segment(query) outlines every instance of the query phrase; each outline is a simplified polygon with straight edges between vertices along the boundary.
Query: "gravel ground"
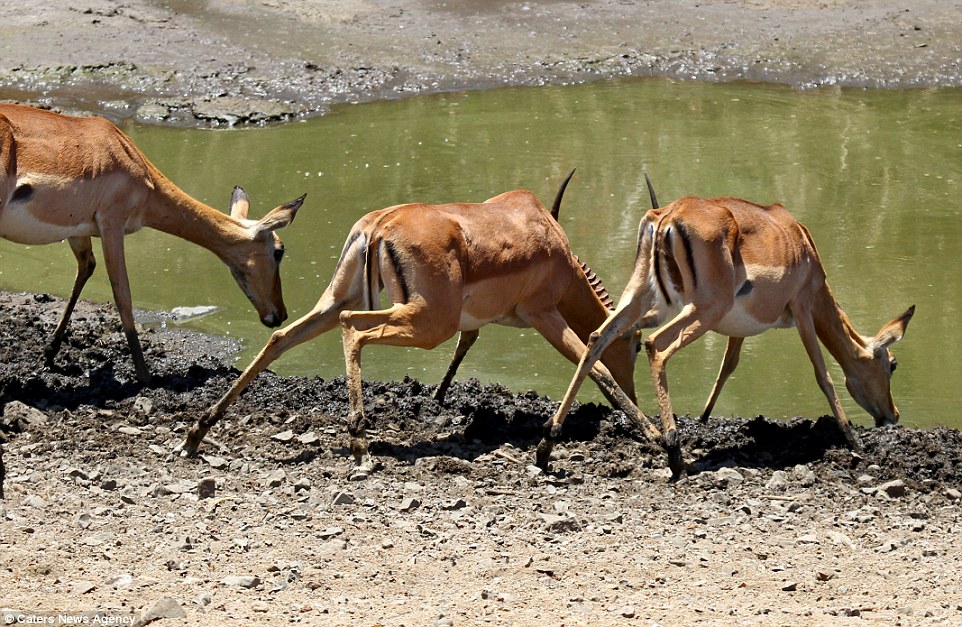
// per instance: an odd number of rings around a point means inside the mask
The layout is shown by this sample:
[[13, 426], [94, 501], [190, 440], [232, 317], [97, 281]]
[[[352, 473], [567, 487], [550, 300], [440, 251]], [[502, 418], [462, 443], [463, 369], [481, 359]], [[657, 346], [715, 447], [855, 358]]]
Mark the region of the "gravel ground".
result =
[[679, 421], [693, 473], [671, 484], [662, 452], [645, 442], [616, 411], [592, 403], [575, 407], [549, 474], [531, 465], [541, 426], [556, 405], [549, 398], [466, 381], [456, 383], [443, 407], [429, 397], [433, 386], [413, 380], [365, 383], [366, 406], [378, 425], [371, 438], [378, 468], [366, 481], [349, 481], [352, 461], [346, 449], [347, 392], [344, 381], [262, 375], [210, 435], [197, 459], [172, 456], [190, 424], [225, 391], [238, 372], [222, 362], [231, 349], [224, 341], [168, 328], [147, 328], [141, 337], [157, 380], [150, 388], [137, 385], [114, 310], [83, 302], [56, 370], [38, 367], [62, 303], [44, 294], [3, 294], [0, 300], [0, 390], [7, 498], [0, 506], [0, 607], [8, 616], [89, 612], [137, 623], [366, 625], [575, 625], [658, 624], [765, 625], [956, 624], [962, 621], [960, 566], [962, 435], [957, 430], [859, 429], [866, 448], [857, 455], [845, 449], [832, 417], [778, 423], [764, 418]]

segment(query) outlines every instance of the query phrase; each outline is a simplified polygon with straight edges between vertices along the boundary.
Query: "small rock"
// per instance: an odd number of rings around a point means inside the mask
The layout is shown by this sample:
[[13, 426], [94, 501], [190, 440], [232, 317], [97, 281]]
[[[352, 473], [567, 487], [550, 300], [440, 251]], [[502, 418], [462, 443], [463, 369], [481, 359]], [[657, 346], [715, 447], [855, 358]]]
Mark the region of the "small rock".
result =
[[468, 506], [465, 500], [460, 498], [449, 500], [442, 504], [441, 509], [450, 511], [455, 510], [459, 510]]
[[261, 581], [259, 577], [255, 575], [248, 575], [244, 576], [228, 576], [222, 580], [222, 584], [250, 589], [254, 588], [261, 584]]
[[113, 479], [107, 479], [102, 482], [100, 486], [102, 490], [107, 491], [111, 491], [116, 490], [118, 486], [118, 482]]
[[782, 585], [781, 590], [788, 592], [793, 592], [797, 590], [798, 584], [795, 582], [786, 582]]
[[192, 602], [196, 607], [200, 609], [204, 609], [212, 603], [212, 599], [211, 595], [205, 592], [202, 592], [195, 597]]
[[346, 492], [338, 492], [335, 496], [332, 502], [333, 505], [352, 505], [355, 501], [355, 497], [350, 494]]
[[634, 618], [636, 612], [634, 606], [625, 606], [619, 610], [620, 615], [625, 618]]
[[97, 585], [92, 582], [88, 581], [79, 581], [74, 584], [72, 589], [72, 593], [76, 595], [80, 595], [87, 594], [95, 590]]
[[198, 497], [201, 499], [208, 499], [214, 497], [216, 490], [216, 482], [214, 478], [209, 477], [202, 479], [198, 482], [197, 491]]
[[403, 500], [400, 506], [400, 511], [410, 511], [416, 509], [421, 506], [421, 502], [418, 498], [410, 497]]
[[279, 469], [269, 473], [266, 479], [266, 482], [269, 487], [274, 488], [280, 487], [286, 480], [286, 474], [283, 470]]
[[271, 439], [284, 443], [291, 442], [294, 438], [294, 433], [290, 430], [286, 430], [271, 436]]
[[305, 478], [300, 478], [293, 484], [294, 492], [305, 491], [309, 491], [311, 488], [311, 483], [309, 479]]
[[298, 442], [305, 445], [309, 445], [317, 443], [319, 440], [319, 438], [312, 430], [297, 437]]
[[186, 618], [186, 613], [179, 603], [174, 599], [170, 597], [163, 597], [153, 604], [140, 618], [134, 625], [144, 625], [158, 620]]
[[722, 486], [741, 484], [744, 480], [744, 475], [732, 468], [725, 467], [720, 469], [714, 473], [716, 483]]
[[884, 483], [878, 487], [878, 491], [883, 492], [888, 496], [892, 498], [899, 498], [904, 496], [907, 492], [907, 485], [901, 480], [894, 480]]
[[944, 492], [946, 497], [953, 501], [957, 501], [962, 500], [962, 491], [954, 488], [947, 488]]
[[228, 461], [225, 459], [220, 457], [208, 455], [201, 455], [201, 459], [202, 459], [209, 465], [213, 468], [218, 470], [226, 468], [228, 465]]
[[772, 476], [766, 484], [766, 489], [774, 491], [783, 492], [787, 489], [789, 481], [788, 475], [785, 471], [777, 470], [772, 473]]

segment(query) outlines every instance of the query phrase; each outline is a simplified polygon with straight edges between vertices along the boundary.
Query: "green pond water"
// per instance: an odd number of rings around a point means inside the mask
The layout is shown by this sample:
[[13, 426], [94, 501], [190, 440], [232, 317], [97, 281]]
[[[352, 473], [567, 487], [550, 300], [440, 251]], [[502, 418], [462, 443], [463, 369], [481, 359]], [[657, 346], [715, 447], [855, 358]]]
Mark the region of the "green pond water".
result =
[[[188, 130], [141, 126], [124, 128], [151, 160], [187, 193], [225, 210], [233, 185], [241, 185], [252, 195], [254, 216], [306, 192], [307, 199], [293, 226], [280, 232], [289, 250], [283, 266], [285, 297], [292, 320], [308, 311], [326, 286], [350, 225], [365, 212], [401, 202], [481, 201], [509, 189], [530, 188], [548, 205], [568, 169], [578, 166], [560, 215], [576, 253], [593, 266], [617, 299], [630, 273], [639, 218], [648, 207], [643, 171], [650, 172], [662, 204], [684, 195], [737, 195], [761, 203], [781, 202], [812, 230], [836, 296], [862, 334], [872, 334], [912, 303], [918, 307], [905, 339], [893, 349], [901, 362], [892, 387], [905, 425], [962, 425], [956, 410], [962, 376], [962, 91], [799, 90], [761, 85], [679, 83], [662, 80], [625, 80], [589, 84], [457, 93], [342, 107], [324, 118], [265, 128], [234, 130]], [[193, 328], [244, 338], [246, 349], [236, 365], [244, 367], [269, 336], [224, 266], [210, 253], [164, 234], [146, 229], [126, 239], [134, 301], [139, 308], [164, 310], [179, 306], [217, 305], [223, 309], [190, 324]], [[740, 365], [714, 409], [719, 415], [819, 416], [830, 412], [795, 331], [778, 330], [747, 340]], [[487, 326], [458, 374], [560, 398], [574, 370], [533, 331]], [[3, 241], [0, 245], [0, 289], [68, 293], [75, 267], [68, 246], [26, 247]], [[724, 351], [725, 338], [711, 334], [675, 357], [668, 369], [676, 412], [696, 413], [702, 408]], [[453, 348], [453, 340], [433, 351], [371, 346], [364, 354], [365, 379], [416, 377], [432, 384], [440, 380]], [[287, 354], [272, 367], [280, 373], [334, 377], [344, 373], [339, 332], [333, 332]], [[643, 356], [635, 375], [642, 409], [657, 409]], [[845, 393], [840, 370], [831, 362], [846, 410], [857, 423], [868, 425], [872, 420]], [[111, 301], [110, 289], [102, 266], [84, 293], [90, 300]], [[588, 383], [578, 399], [600, 400], [600, 394]]]

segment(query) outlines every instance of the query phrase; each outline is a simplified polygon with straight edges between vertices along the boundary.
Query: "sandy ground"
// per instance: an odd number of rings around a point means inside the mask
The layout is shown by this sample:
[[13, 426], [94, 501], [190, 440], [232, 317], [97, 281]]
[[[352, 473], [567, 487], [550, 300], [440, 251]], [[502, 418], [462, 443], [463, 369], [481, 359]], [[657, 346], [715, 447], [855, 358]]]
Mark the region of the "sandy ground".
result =
[[[462, 381], [444, 407], [430, 401], [430, 382], [367, 383], [365, 400], [378, 422], [372, 449], [380, 464], [369, 480], [351, 483], [342, 421], [347, 412], [344, 382], [263, 375], [214, 431], [198, 459], [170, 455], [191, 423], [236, 377], [219, 340], [153, 329], [142, 335], [158, 380], [147, 388], [136, 385], [112, 308], [84, 305], [55, 370], [38, 366], [61, 303], [41, 295], [0, 296], [0, 397], [6, 500], [0, 502], [0, 610], [15, 624], [49, 612], [97, 624], [279, 624], [387, 626], [460, 625], [948, 625], [961, 623], [962, 436], [956, 429], [861, 431], [867, 448], [857, 456], [841, 447], [830, 420], [775, 423], [760, 419], [680, 421], [693, 475], [669, 484], [663, 457], [606, 407], [582, 406], [570, 417], [550, 475], [529, 466], [542, 424], [555, 406], [551, 400]], [[730, 1], [443, 2], [212, 0], [207, 3], [91, 0], [81, 3], [8, 0], [0, 4], [0, 98], [161, 123], [242, 125], [322, 113], [334, 103], [397, 97], [437, 90], [654, 75], [701, 80], [772, 80], [799, 86], [939, 87], [961, 85], [962, 5], [959, 1], [867, 2], [748, 0]]]
[[93, 111], [115, 119], [133, 117], [146, 121], [203, 124], [255, 123], [321, 113], [335, 103], [401, 97], [430, 91], [580, 81], [607, 77], [656, 75], [711, 81], [744, 79], [784, 82], [802, 87], [824, 85], [923, 87], [962, 85], [962, 3], [957, 0], [882, 0], [853, 3], [834, 0], [734, 0], [716, 3], [691, 0], [484, 1], [438, 0], [212, 0], [202, 3], [125, 0], [50, 1], [8, 0], [0, 5], [0, 98], [34, 102], [64, 110]]

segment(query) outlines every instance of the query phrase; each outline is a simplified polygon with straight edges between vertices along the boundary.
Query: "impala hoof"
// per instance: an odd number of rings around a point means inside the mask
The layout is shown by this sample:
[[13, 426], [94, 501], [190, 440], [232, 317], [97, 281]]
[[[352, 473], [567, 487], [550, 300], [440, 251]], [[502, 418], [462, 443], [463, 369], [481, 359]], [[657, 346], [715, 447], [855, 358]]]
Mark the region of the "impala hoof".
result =
[[550, 463], [550, 459], [554, 444], [549, 438], [543, 438], [536, 449], [536, 466], [547, 472]]

